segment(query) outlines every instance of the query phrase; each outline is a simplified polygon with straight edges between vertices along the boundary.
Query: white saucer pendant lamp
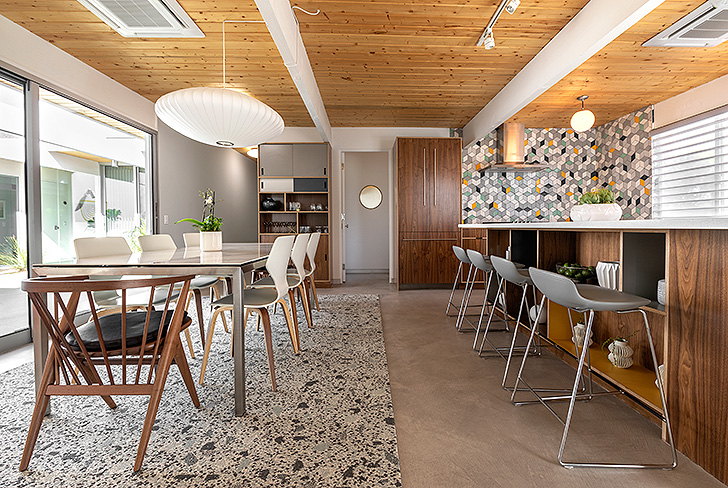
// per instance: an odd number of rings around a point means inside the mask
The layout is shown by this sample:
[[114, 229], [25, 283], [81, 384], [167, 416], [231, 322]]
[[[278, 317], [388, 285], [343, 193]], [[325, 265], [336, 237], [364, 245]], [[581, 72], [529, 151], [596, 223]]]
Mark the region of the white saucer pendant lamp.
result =
[[570, 124], [573, 130], [577, 132], [583, 132], [592, 128], [595, 122], [595, 117], [594, 113], [584, 108], [584, 101], [588, 99], [588, 95], [583, 95], [577, 98], [582, 104], [582, 109], [574, 114], [571, 119]]
[[245, 147], [254, 146], [272, 139], [281, 134], [284, 128], [284, 122], [281, 116], [267, 105], [247, 95], [231, 89], [207, 87], [198, 87], [178, 90], [164, 95], [158, 99], [155, 105], [155, 111], [160, 120], [174, 130], [191, 139], [217, 147]]

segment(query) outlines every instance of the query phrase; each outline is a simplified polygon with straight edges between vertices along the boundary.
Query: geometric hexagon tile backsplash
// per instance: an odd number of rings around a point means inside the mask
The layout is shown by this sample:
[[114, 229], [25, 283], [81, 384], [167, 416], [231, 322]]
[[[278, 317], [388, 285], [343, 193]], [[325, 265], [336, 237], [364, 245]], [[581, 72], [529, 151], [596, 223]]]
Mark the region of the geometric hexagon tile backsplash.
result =
[[570, 210], [581, 194], [596, 188], [609, 187], [615, 192], [617, 202], [623, 209], [623, 219], [648, 219], [651, 214], [651, 144], [649, 134], [652, 127], [652, 107], [650, 106], [583, 133], [577, 133], [570, 129], [526, 129], [526, 163], [540, 163], [551, 167], [535, 172], [490, 172], [485, 170], [495, 158], [497, 147], [495, 131], [463, 151], [463, 222], [470, 223], [493, 221], [562, 221], [568, 218]]

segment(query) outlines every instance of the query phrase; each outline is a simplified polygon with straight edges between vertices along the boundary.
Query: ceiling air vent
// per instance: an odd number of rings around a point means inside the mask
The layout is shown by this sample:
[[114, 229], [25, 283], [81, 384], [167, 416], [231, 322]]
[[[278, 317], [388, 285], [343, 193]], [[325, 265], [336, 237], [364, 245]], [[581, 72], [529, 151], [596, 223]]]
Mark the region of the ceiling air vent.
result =
[[644, 43], [644, 47], [714, 47], [728, 39], [728, 0], [710, 0], [656, 36]]
[[108, 25], [124, 37], [153, 37], [170, 38], [193, 37], [205, 37], [204, 34], [183, 9], [175, 0], [77, 0]]

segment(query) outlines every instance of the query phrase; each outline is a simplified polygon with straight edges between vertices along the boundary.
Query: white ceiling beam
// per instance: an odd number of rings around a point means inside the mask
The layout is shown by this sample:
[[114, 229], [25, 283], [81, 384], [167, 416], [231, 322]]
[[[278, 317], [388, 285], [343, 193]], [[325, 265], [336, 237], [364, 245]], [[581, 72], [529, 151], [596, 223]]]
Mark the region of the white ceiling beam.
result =
[[469, 146], [505, 122], [591, 57], [661, 4], [665, 0], [591, 0], [574, 17], [527, 65], [512, 78], [464, 128], [463, 136], [465, 145]]
[[332, 138], [331, 126], [326, 111], [310, 62], [298, 28], [298, 23], [288, 0], [256, 0], [257, 7], [260, 12], [284, 62], [314, 123], [324, 142], [330, 142]]

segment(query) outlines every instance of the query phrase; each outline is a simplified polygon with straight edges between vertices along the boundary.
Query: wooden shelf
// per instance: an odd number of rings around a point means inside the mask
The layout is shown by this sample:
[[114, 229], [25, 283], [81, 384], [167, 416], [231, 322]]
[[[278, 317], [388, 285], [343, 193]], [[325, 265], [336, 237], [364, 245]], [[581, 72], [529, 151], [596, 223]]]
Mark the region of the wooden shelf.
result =
[[653, 312], [660, 315], [666, 316], [667, 314], [665, 307], [665, 305], [660, 304], [656, 301], [653, 301], [648, 305], [640, 308], [646, 309], [644, 310], [648, 311]]
[[[654, 372], [636, 364], [626, 369], [615, 368], [609, 361], [599, 345], [593, 344], [590, 348], [590, 357], [592, 369], [606, 377], [620, 388], [656, 411], [662, 413], [659, 391], [655, 384], [656, 376]], [[548, 339], [575, 358], [577, 358], [575, 345], [570, 340]]]

